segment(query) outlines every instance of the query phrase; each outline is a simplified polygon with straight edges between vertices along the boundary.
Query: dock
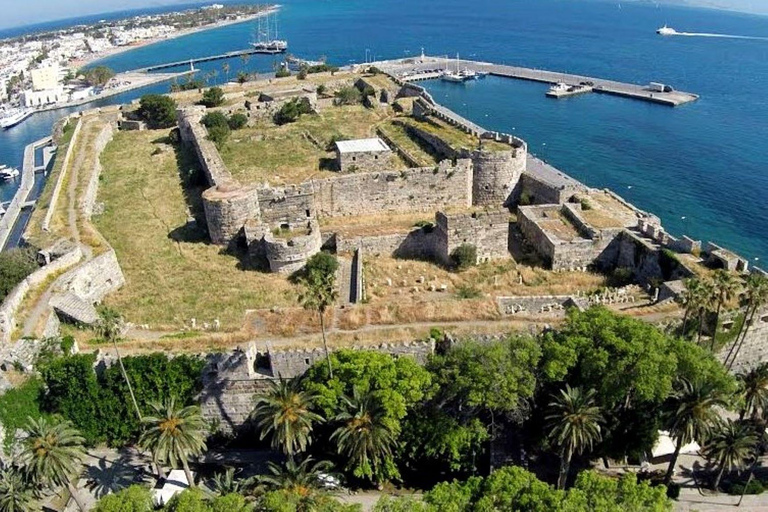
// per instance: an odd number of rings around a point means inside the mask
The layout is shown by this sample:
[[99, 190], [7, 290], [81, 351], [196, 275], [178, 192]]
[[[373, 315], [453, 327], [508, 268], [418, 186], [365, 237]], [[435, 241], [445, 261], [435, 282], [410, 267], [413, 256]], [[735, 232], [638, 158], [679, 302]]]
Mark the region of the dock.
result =
[[249, 49], [233, 51], [222, 54], [215, 55], [191, 59], [160, 64], [134, 70], [134, 72], [150, 72], [183, 66], [192, 66], [198, 63], [208, 62], [258, 54], [263, 54], [266, 52], [253, 48], [255, 49]]
[[[404, 81], [413, 81], [439, 78], [442, 69], [452, 69], [457, 66], [473, 71], [501, 77], [525, 80], [548, 84], [564, 83], [573, 88], [574, 93], [565, 96], [590, 92], [620, 96], [670, 106], [677, 106], [692, 102], [700, 98], [696, 94], [680, 91], [660, 92], [652, 89], [647, 85], [640, 85], [581, 75], [468, 60], [457, 60], [444, 57], [433, 57], [425, 56], [420, 58], [385, 61], [374, 63], [381, 69], [391, 73]], [[575, 92], [579, 86], [589, 87], [589, 90]]]

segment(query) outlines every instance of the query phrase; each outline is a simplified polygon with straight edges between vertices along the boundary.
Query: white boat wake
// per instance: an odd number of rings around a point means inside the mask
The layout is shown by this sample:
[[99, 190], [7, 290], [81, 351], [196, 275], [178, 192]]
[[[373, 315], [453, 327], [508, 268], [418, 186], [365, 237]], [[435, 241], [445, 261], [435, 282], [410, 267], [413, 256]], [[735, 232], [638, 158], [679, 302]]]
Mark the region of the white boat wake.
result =
[[751, 36], [733, 35], [728, 34], [706, 33], [683, 32], [675, 32], [666, 35], [686, 36], [693, 37], [725, 38], [734, 39], [757, 40], [768, 41], [768, 37]]

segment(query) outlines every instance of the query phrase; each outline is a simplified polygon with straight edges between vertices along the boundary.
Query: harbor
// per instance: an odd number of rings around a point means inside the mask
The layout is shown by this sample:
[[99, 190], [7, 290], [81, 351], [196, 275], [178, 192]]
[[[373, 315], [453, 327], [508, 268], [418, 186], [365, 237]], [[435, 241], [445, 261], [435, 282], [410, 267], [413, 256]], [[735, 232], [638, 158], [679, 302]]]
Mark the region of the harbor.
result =
[[613, 95], [670, 106], [678, 106], [695, 101], [700, 97], [696, 94], [674, 90], [670, 87], [650, 81], [648, 85], [640, 85], [587, 76], [551, 71], [468, 60], [451, 59], [446, 57], [423, 56], [416, 59], [402, 59], [376, 62], [375, 65], [405, 81], [415, 81], [441, 78], [446, 70], [456, 66], [479, 75], [486, 74], [502, 77], [538, 82], [552, 85], [563, 84], [568, 90], [557, 91], [551, 96], [562, 97], [592, 92]]
[[165, 63], [155, 65], [135, 70], [134, 73], [149, 73], [161, 70], [185, 66], [190, 66], [190, 71], [194, 71], [194, 65], [200, 63], [229, 59], [252, 55], [268, 53], [271, 54], [280, 52], [267, 52], [262, 49], [253, 47], [248, 49], [239, 50], [203, 57], [184, 60]]

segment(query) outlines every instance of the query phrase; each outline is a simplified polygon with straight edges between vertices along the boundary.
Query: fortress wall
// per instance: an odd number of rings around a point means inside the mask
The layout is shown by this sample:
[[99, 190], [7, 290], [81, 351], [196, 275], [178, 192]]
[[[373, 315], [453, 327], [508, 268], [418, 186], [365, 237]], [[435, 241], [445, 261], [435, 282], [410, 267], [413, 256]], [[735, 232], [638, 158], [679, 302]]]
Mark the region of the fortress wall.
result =
[[320, 251], [322, 244], [320, 229], [316, 221], [310, 221], [308, 228], [310, 233], [285, 239], [277, 238], [267, 231], [264, 236], [264, 244], [266, 256], [272, 272], [290, 274], [302, 268], [310, 257]]
[[82, 258], [82, 252], [80, 248], [75, 246], [58, 258], [47, 265], [40, 268], [28, 276], [15, 287], [5, 298], [0, 306], [0, 342], [5, 343], [10, 342], [11, 336], [16, 326], [15, 321], [16, 314], [18, 310], [30, 289], [43, 283], [51, 276], [77, 263]]
[[73, 293], [81, 299], [92, 303], [101, 301], [108, 294], [118, 289], [126, 282], [120, 267], [114, 249], [110, 250], [86, 262], [65, 274], [58, 280], [56, 285], [57, 291], [68, 291]]
[[235, 182], [223, 161], [214, 143], [208, 139], [207, 129], [199, 123], [206, 111], [205, 107], [190, 107], [185, 109], [180, 109], [177, 114], [179, 128], [182, 141], [192, 145], [208, 182], [211, 186], [215, 186]]
[[439, 137], [417, 127], [407, 123], [403, 123], [403, 125], [409, 134], [419, 139], [431, 147], [434, 153], [438, 155], [439, 159], [454, 159], [459, 157], [459, 153], [449, 144]]
[[530, 174], [524, 173], [521, 177], [521, 194], [527, 195], [532, 204], [563, 204], [576, 190], [560, 188], [550, 184], [543, 180], [538, 179]]
[[435, 257], [437, 240], [435, 231], [428, 231], [424, 229], [416, 229], [407, 233], [402, 233], [374, 236], [366, 236], [347, 238], [337, 234], [336, 243], [337, 252], [342, 253], [361, 249], [367, 254], [392, 256], [407, 259], [430, 259]]
[[[555, 244], [554, 249], [551, 266], [552, 270], [567, 270], [586, 267], [594, 263], [601, 264], [608, 264], [615, 259], [613, 248], [617, 246], [613, 243], [621, 233], [621, 229], [614, 230], [605, 230], [601, 236], [591, 240], [577, 239], [569, 243], [565, 243]], [[603, 255], [608, 250], [611, 255]]]
[[450, 255], [456, 248], [465, 243], [474, 245], [477, 250], [477, 262], [509, 257], [509, 243], [510, 213], [506, 210], [457, 214], [446, 214], [440, 211], [436, 215], [436, 258], [445, 264], [451, 264]]
[[471, 163], [467, 160], [461, 160], [454, 166], [448, 161], [441, 162], [438, 168], [420, 168], [378, 173], [356, 174], [334, 178], [313, 181], [316, 193], [315, 202], [319, 215], [324, 216], [369, 215], [373, 213], [393, 211], [404, 212], [432, 211], [451, 206], [471, 206]]
[[[740, 350], [732, 367], [732, 372], [736, 373], [749, 371], [757, 366], [761, 363], [768, 361], [768, 308], [764, 307], [755, 316], [753, 322], [748, 331]], [[731, 345], [727, 345], [718, 355], [719, 359], [723, 361], [727, 355]]]
[[215, 244], [227, 245], [241, 233], [247, 221], [260, 218], [260, 212], [258, 196], [258, 190], [255, 186], [245, 187], [231, 187], [225, 186], [212, 187], [203, 192], [202, 197], [206, 220], [211, 241]]
[[273, 187], [260, 188], [258, 192], [258, 200], [261, 210], [261, 219], [272, 227], [284, 224], [291, 226], [305, 223], [311, 218], [315, 218], [316, 214], [313, 182], [309, 182], [285, 188]]
[[108, 144], [114, 137], [114, 127], [112, 123], [107, 123], [94, 140], [94, 154], [100, 155], [96, 158], [94, 168], [87, 183], [85, 191], [79, 202], [79, 207], [85, 218], [91, 219], [96, 201], [102, 168], [100, 157], [102, 153]]
[[559, 242], [549, 237], [545, 231], [541, 229], [535, 221], [535, 211], [536, 207], [528, 206], [522, 206], [518, 208], [518, 225], [527, 242], [549, 263], [553, 261], [555, 253], [555, 245]]
[[527, 155], [525, 149], [513, 149], [509, 151], [494, 152], [480, 150], [471, 152], [470, 157], [473, 163], [473, 192], [472, 197], [474, 205], [489, 205], [500, 206], [509, 204], [514, 200], [512, 196], [522, 174], [526, 168]]

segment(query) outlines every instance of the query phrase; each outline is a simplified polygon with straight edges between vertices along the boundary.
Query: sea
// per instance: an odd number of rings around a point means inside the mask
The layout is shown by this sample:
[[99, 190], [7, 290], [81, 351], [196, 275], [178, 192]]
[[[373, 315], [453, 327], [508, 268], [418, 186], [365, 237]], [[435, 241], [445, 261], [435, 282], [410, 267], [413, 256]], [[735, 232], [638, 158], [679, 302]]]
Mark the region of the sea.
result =
[[[486, 128], [514, 134], [527, 140], [530, 151], [591, 187], [611, 188], [640, 208], [659, 216], [669, 232], [715, 242], [738, 252], [759, 266], [768, 256], [768, 17], [721, 11], [636, 2], [577, 0], [440, 0], [280, 0], [279, 35], [289, 41], [290, 53], [310, 60], [322, 57], [337, 65], [428, 54], [482, 60], [639, 83], [661, 82], [702, 96], [697, 102], [674, 108], [595, 93], [558, 101], [545, 97], [546, 85], [493, 77], [462, 85], [435, 81], [422, 82], [435, 99]], [[247, 48], [254, 35], [254, 22], [205, 31], [143, 47], [100, 61], [117, 72]], [[55, 120], [69, 112], [63, 110], [35, 115], [22, 124], [0, 134], [0, 162], [20, 167], [24, 145], [48, 134]], [[269, 72], [280, 60], [269, 55], [196, 65], [211, 85], [235, 78], [238, 72]], [[149, 92], [168, 92], [169, 84], [160, 84], [91, 104], [124, 103]], [[679, 31], [704, 35], [661, 37], [654, 32], [665, 23]], [[12, 183], [0, 188], [2, 201], [9, 200], [15, 191]], [[110, 18], [103, 16], [69, 20], [68, 24]], [[0, 38], [20, 32], [0, 31]], [[57, 26], [47, 24], [34, 27], [39, 30]]]

